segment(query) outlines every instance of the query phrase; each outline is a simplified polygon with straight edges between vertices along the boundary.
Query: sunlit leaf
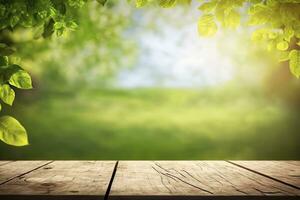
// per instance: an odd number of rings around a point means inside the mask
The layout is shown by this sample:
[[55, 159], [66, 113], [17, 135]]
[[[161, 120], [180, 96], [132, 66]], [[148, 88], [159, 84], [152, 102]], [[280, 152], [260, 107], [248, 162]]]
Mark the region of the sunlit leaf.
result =
[[293, 36], [294, 36], [294, 31], [291, 26], [286, 26], [284, 29], [283, 35], [284, 33], [284, 38], [286, 41], [290, 41]]
[[225, 27], [234, 28], [236, 28], [240, 23], [240, 18], [241, 18], [239, 13], [237, 11], [233, 10], [232, 10], [230, 11], [229, 11], [227, 15], [226, 15], [224, 19], [224, 23]]
[[281, 62], [289, 60], [289, 52], [287, 51], [281, 51], [279, 57], [279, 61]]
[[0, 118], [0, 140], [10, 145], [19, 146], [21, 146], [28, 145], [28, 141], [27, 134], [25, 129], [17, 120], [10, 116], [4, 116]]
[[176, 4], [176, 0], [159, 0], [159, 5], [164, 8], [168, 8], [172, 7]]
[[77, 23], [73, 21], [70, 21], [66, 23], [66, 25], [69, 29], [74, 30], [78, 27]]
[[281, 41], [277, 43], [276, 48], [279, 50], [283, 51], [287, 50], [289, 46], [288, 42], [284, 41]]
[[21, 89], [31, 89], [32, 87], [32, 83], [30, 75], [24, 70], [18, 70], [10, 76], [9, 80], [9, 84]]
[[249, 25], [258, 25], [267, 23], [269, 21], [271, 13], [271, 11], [268, 6], [267, 6], [263, 4], [255, 4], [255, 5], [251, 7], [249, 11], [250, 17], [250, 18], [248, 22]]
[[77, 8], [81, 8], [85, 3], [87, 1], [83, 0], [67, 0], [67, 2], [69, 5], [69, 6]]
[[217, 4], [217, 1], [210, 1], [212, 2], [207, 2], [202, 4], [198, 9], [205, 13], [207, 13], [212, 12], [215, 8]]
[[15, 98], [15, 93], [13, 89], [11, 89], [11, 87], [7, 84], [3, 84], [5, 85], [0, 85], [0, 97], [4, 103], [9, 104], [7, 105], [12, 105]]
[[214, 16], [210, 14], [201, 16], [198, 22], [198, 31], [200, 35], [205, 36], [213, 36], [217, 31], [217, 25], [214, 20]]
[[148, 2], [148, 0], [136, 0], [136, 7], [139, 8], [145, 6]]

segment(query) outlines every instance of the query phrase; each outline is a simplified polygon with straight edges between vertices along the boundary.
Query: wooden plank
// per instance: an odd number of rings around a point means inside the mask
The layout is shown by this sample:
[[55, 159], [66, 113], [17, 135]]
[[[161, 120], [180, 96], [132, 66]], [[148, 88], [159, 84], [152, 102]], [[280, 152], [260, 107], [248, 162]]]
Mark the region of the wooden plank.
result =
[[111, 189], [109, 199], [198, 199], [208, 199], [216, 197], [234, 197], [238, 199], [245, 197], [264, 197], [259, 199], [264, 199], [265, 196], [276, 196], [280, 197], [294, 195], [300, 195], [300, 190], [288, 186], [257, 174], [224, 161], [120, 161]]
[[276, 179], [282, 182], [292, 185], [297, 188], [300, 189], [300, 161], [230, 161], [232, 162], [239, 165], [257, 172], [262, 174]]
[[104, 197], [108, 185], [115, 165], [115, 161], [56, 161], [48, 165], [4, 184], [0, 186], [0, 196], [12, 199], [61, 199], [100, 199]]
[[13, 162], [15, 161], [6, 161], [2, 160], [4, 161], [0, 161], [0, 166]]
[[0, 167], [0, 184], [2, 184], [23, 174], [31, 171], [48, 163], [50, 162], [48, 161], [24, 161], [12, 162], [2, 161]]

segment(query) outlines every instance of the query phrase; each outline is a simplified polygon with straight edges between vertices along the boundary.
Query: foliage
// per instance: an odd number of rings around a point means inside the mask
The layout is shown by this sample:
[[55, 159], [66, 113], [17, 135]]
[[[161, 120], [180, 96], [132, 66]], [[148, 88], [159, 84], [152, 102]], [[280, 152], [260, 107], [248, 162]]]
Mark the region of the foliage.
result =
[[[42, 76], [49, 85], [65, 84], [64, 80], [76, 80], [77, 86], [81, 86], [91, 79], [96, 77], [103, 82], [111, 77], [120, 66], [127, 66], [132, 60], [134, 52], [134, 48], [133, 44], [122, 37], [122, 33], [128, 22], [128, 17], [121, 14], [114, 13], [111, 9], [115, 1], [111, 1], [104, 7], [106, 0], [98, 0], [85, 5], [87, 0], [48, 0], [32, 1], [28, 0], [0, 1], [1, 14], [0, 29], [0, 46], [1, 60], [0, 64], [3, 69], [0, 74], [7, 77], [0, 88], [1, 90], [1, 100], [11, 106], [16, 95], [10, 86], [22, 89], [28, 89], [32, 88], [31, 79], [30, 75], [18, 65], [14, 61], [14, 56], [16, 55], [22, 58], [22, 64], [26, 63], [26, 59], [37, 61], [29, 63], [29, 67], [34, 71], [38, 68], [42, 68], [42, 72], [46, 74]], [[9, 74], [4, 74], [5, 69]], [[77, 30], [71, 34], [70, 31]], [[88, 77], [82, 74], [89, 74]], [[42, 39], [47, 37], [47, 41]], [[14, 143], [5, 141], [10, 144]], [[15, 53], [15, 49], [19, 50]]]
[[[231, 28], [237, 28], [243, 19], [240, 14], [241, 10], [248, 9], [249, 18], [245, 24], [258, 27], [254, 32], [252, 38], [257, 41], [267, 41], [267, 49], [276, 49], [281, 52], [281, 61], [289, 61], [291, 72], [298, 78], [300, 78], [300, 52], [299, 47], [300, 41], [300, 0], [208, 0], [202, 2], [199, 8], [202, 14], [198, 22], [198, 30], [201, 36], [211, 36], [215, 34], [219, 26]], [[21, 67], [14, 62], [12, 55], [15, 51], [14, 46], [18, 46], [10, 37], [11, 33], [21, 28], [29, 29], [34, 31], [34, 38], [47, 38], [53, 35], [62, 36], [68, 30], [73, 30], [77, 28], [76, 16], [78, 10], [84, 6], [87, 0], [41, 0], [37, 1], [27, 0], [0, 0], [0, 97], [5, 104], [12, 105], [15, 97], [14, 87], [21, 89], [30, 89], [32, 86], [30, 75]], [[192, 0], [127, 0], [130, 2], [134, 2], [137, 8], [143, 7], [149, 4], [154, 4], [164, 8], [171, 8], [178, 4], [190, 4]], [[16, 130], [8, 126], [0, 126], [0, 131], [7, 133], [11, 133]], [[100, 5], [104, 5], [107, 0], [96, 0]], [[7, 140], [8, 136], [1, 139], [10, 144], [15, 144]], [[18, 145], [27, 143], [14, 143]]]
[[[240, 13], [246, 9], [248, 10], [249, 18], [244, 20], [246, 25], [258, 27], [253, 33], [252, 38], [256, 41], [266, 41], [267, 43], [266, 47], [270, 50], [275, 49], [282, 52], [281, 61], [285, 61], [289, 60], [291, 72], [298, 78], [300, 78], [300, 64], [299, 60], [300, 48], [300, 0], [220, 0], [200, 0], [201, 4], [198, 9], [202, 12], [202, 15], [198, 21], [198, 30], [200, 35], [205, 36], [212, 36], [217, 32], [218, 26], [220, 26], [234, 29], [238, 27], [243, 20]], [[179, 3], [185, 3], [189, 4], [192, 1], [168, 0], [159, 0], [155, 1], [151, 0], [136, 0], [136, 7], [142, 7], [148, 4], [157, 4], [164, 8], [169, 8]]]
[[[74, 30], [77, 26], [73, 19], [71, 10], [80, 8], [85, 4], [86, 0], [70, 0], [66, 1], [62, 0], [41, 0], [37, 1], [25, 0], [14, 0], [8, 1], [4, 0], [0, 0], [0, 62], [0, 97], [5, 104], [12, 105], [15, 97], [15, 93], [11, 86], [21, 89], [28, 89], [32, 88], [31, 79], [30, 75], [22, 68], [12, 62], [11, 56], [15, 51], [13, 47], [13, 43], [7, 35], [19, 28], [27, 28], [35, 30], [35, 38], [43, 37], [46, 38], [50, 36], [54, 33], [59, 36], [63, 34], [68, 29]], [[1, 135], [0, 139], [9, 144], [18, 146], [27, 144], [27, 138], [25, 129], [12, 117], [3, 117], [1, 120], [1, 124], [0, 129]]]
[[[263, 41], [267, 42], [266, 47], [270, 50], [275, 49], [282, 52], [280, 53], [287, 58], [282, 60], [289, 60], [291, 72], [298, 78], [300, 77], [299, 47], [300, 31], [300, 0], [239, 0], [235, 1], [225, 0], [210, 0], [202, 4], [199, 8], [203, 13], [199, 20], [198, 26], [200, 35], [210, 36], [216, 33], [217, 20], [222, 27], [236, 28], [241, 23], [241, 16], [240, 11], [242, 7], [247, 7], [249, 17], [245, 20], [247, 25], [259, 27], [253, 32], [252, 38], [256, 41]], [[205, 21], [208, 17], [210, 19]]]
[[[125, 37], [126, 32], [130, 24], [131, 13], [121, 9], [112, 2], [104, 6], [96, 2], [91, 2], [78, 10], [74, 10], [74, 19], [79, 25], [76, 31], [68, 32], [58, 38], [55, 34], [51, 39], [43, 40], [33, 40], [34, 34], [23, 30], [16, 30], [12, 38], [19, 39], [17, 47], [18, 51], [16, 55], [22, 58], [22, 63], [27, 66], [30, 66], [30, 70], [35, 77], [35, 87], [41, 89], [45, 92], [70, 87], [78, 89], [84, 87], [95, 87], [104, 86], [110, 84], [116, 76], [114, 75], [122, 68], [132, 66], [132, 62], [135, 61], [135, 43], [131, 40]], [[27, 35], [21, 42], [22, 35]]]

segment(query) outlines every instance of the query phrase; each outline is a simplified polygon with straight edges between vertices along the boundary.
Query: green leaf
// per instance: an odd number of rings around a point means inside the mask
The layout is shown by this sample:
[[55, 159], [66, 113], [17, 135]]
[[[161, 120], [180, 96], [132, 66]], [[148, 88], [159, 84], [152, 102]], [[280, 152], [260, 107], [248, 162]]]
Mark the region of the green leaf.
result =
[[283, 35], [284, 33], [284, 39], [289, 42], [290, 42], [291, 38], [293, 37], [295, 32], [294, 31], [292, 28], [293, 27], [287, 26], [284, 28]]
[[159, 5], [164, 8], [168, 8], [172, 7], [176, 4], [176, 0], [159, 0]]
[[200, 35], [205, 36], [213, 36], [217, 31], [217, 25], [214, 20], [214, 16], [210, 14], [206, 14], [208, 15], [203, 15], [198, 21], [198, 31]]
[[8, 56], [14, 53], [16, 51], [14, 49], [10, 47], [3, 43], [0, 43], [0, 55], [3, 56]]
[[279, 62], [281, 62], [289, 60], [289, 52], [287, 51], [281, 51], [279, 55]]
[[278, 33], [270, 31], [268, 34], [269, 39], [276, 39], [278, 37]]
[[136, 0], [136, 7], [139, 8], [145, 6], [148, 2], [148, 0]]
[[271, 32], [267, 29], [264, 28], [256, 30], [252, 33], [252, 40], [257, 41], [264, 40], [269, 38], [269, 33]]
[[64, 27], [65, 27], [65, 23], [63, 22], [55, 22], [54, 25], [54, 29], [57, 29], [55, 30], [60, 29]]
[[97, 0], [97, 2], [101, 4], [103, 7], [107, 1], [108, 0]]
[[77, 23], [73, 21], [70, 21], [66, 23], [66, 25], [69, 29], [74, 30], [78, 27]]
[[7, 66], [8, 64], [8, 57], [6, 56], [0, 56], [0, 66]]
[[54, 30], [54, 20], [52, 19], [50, 19], [48, 23], [45, 23], [44, 27], [44, 31], [42, 35], [44, 38], [48, 38], [49, 37], [53, 34]]
[[9, 81], [8, 79], [9, 84], [21, 89], [31, 89], [32, 87], [32, 83], [30, 75], [24, 70], [18, 70], [10, 76]]
[[300, 77], [300, 51], [295, 49], [291, 51], [289, 55], [290, 60], [289, 64], [290, 70], [292, 73], [293, 74], [298, 78]]
[[11, 89], [11, 87], [7, 84], [5, 84], [0, 86], [0, 97], [4, 103], [9, 104], [7, 105], [12, 105], [15, 98], [15, 93], [13, 89]]
[[34, 39], [40, 39], [38, 38], [42, 37], [44, 30], [44, 26], [40, 26], [34, 29]]
[[268, 6], [263, 4], [264, 3], [259, 3], [261, 4], [256, 4], [251, 7], [249, 11], [250, 18], [248, 22], [249, 25], [258, 25], [267, 23], [270, 19], [272, 11]]
[[67, 1], [69, 5], [69, 6], [77, 8], [81, 8], [85, 3], [87, 1], [83, 0], [69, 0]]
[[281, 41], [277, 43], [276, 46], [277, 49], [283, 51], [287, 50], [289, 46], [288, 42], [284, 41]]
[[0, 118], [0, 140], [10, 145], [19, 146], [21, 146], [28, 145], [28, 141], [27, 134], [25, 129], [17, 120], [10, 116], [4, 116]]
[[227, 27], [232, 28], [236, 28], [240, 23], [240, 18], [241, 18], [239, 13], [238, 12], [234, 10], [230, 10], [225, 16], [224, 21], [224, 26]]
[[0, 74], [1, 80], [0, 84], [3, 83], [9, 82], [8, 81], [9, 79], [12, 75], [13, 74], [20, 70], [24, 70], [19, 66], [14, 64], [13, 65], [3, 66], [0, 67]]
[[212, 2], [207, 2], [202, 4], [198, 9], [205, 13], [207, 13], [211, 12], [216, 8], [217, 2], [218, 1], [210, 1]]
[[15, 15], [11, 17], [10, 20], [10, 26], [13, 27], [18, 23], [20, 19], [19, 16]]

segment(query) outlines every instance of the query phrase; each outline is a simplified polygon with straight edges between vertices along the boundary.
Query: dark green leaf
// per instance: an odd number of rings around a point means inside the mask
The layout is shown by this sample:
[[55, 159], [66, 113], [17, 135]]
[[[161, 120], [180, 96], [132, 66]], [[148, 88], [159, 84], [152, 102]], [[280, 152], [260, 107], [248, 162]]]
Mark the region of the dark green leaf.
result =
[[10, 47], [3, 43], [0, 43], [0, 56], [8, 56], [14, 53], [16, 51], [11, 47]]
[[6, 56], [0, 56], [0, 66], [7, 66], [8, 64], [8, 57]]
[[103, 7], [107, 1], [108, 0], [97, 0], [97, 2], [101, 4]]
[[46, 23], [44, 27], [44, 31], [42, 35], [44, 38], [48, 38], [49, 37], [53, 34], [54, 30], [54, 20], [52, 19], [50, 19], [48, 23]]

